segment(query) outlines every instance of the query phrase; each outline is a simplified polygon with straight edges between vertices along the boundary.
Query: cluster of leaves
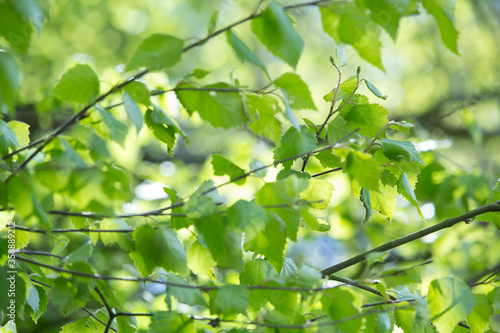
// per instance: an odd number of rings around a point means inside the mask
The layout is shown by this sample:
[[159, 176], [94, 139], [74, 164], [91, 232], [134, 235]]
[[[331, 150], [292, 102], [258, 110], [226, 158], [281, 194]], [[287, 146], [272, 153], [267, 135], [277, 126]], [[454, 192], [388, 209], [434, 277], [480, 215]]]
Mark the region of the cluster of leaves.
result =
[[[30, 317], [36, 323], [45, 311], [50, 300], [66, 317], [89, 305], [99, 307], [88, 316], [64, 325], [61, 332], [137, 332], [137, 317], [150, 316], [149, 332], [216, 332], [221, 324], [235, 332], [246, 332], [248, 324], [266, 332], [275, 328], [304, 329], [313, 332], [330, 331], [332, 325], [345, 332], [391, 332], [395, 324], [407, 331], [451, 332], [464, 320], [475, 333], [487, 330], [494, 307], [499, 310], [500, 298], [495, 289], [475, 294], [463, 281], [448, 277], [431, 281], [426, 297], [408, 289], [419, 280], [414, 268], [380, 272], [374, 288], [354, 289], [360, 285], [349, 280], [343, 287], [324, 280], [322, 273], [307, 265], [297, 266], [286, 254], [287, 245], [298, 240], [301, 231], [326, 232], [331, 228], [324, 214], [335, 189], [329, 181], [318, 178], [323, 174], [342, 170], [349, 178], [354, 192], [365, 208], [365, 222], [376, 210], [391, 220], [398, 195], [404, 196], [421, 214], [414, 190], [424, 162], [412, 142], [387, 138], [388, 130], [408, 133], [409, 123], [389, 121], [387, 110], [358, 92], [363, 83], [376, 98], [387, 98], [371, 83], [360, 76], [360, 71], [346, 79], [342, 79], [342, 47], [332, 63], [338, 74], [338, 83], [324, 98], [328, 106], [324, 122], [318, 124], [295, 116], [298, 110], [318, 110], [305, 81], [293, 71], [271, 79], [263, 61], [229, 27], [216, 30], [216, 16], [211, 21], [206, 38], [192, 44], [171, 35], [155, 34], [142, 41], [126, 66], [126, 71], [143, 70], [103, 94], [98, 74], [87, 64], [78, 64], [65, 72], [50, 93], [80, 110], [46, 137], [30, 143], [29, 127], [21, 122], [0, 120], [0, 152], [3, 157], [0, 173], [0, 203], [6, 218], [16, 220], [16, 302], [18, 318]], [[158, 95], [173, 91], [189, 116], [196, 115], [214, 128], [245, 128], [275, 144], [274, 161], [254, 161], [244, 168], [219, 153], [210, 156], [214, 175], [227, 178], [222, 184], [207, 179], [189, 196], [183, 197], [174, 189], [165, 187], [165, 205], [142, 213], [119, 213], [123, 204], [134, 200], [132, 172], [113, 162], [107, 140], [124, 147], [128, 137], [149, 132], [172, 156], [178, 139], [190, 140], [173, 115], [163, 111]], [[395, 39], [401, 17], [415, 14], [419, 1], [315, 1], [304, 5], [319, 5], [323, 27], [337, 42], [351, 45], [365, 60], [382, 69], [379, 35], [381, 27]], [[149, 72], [167, 70], [178, 64], [184, 53], [222, 33], [239, 59], [261, 68], [269, 82], [259, 89], [250, 89], [237, 81], [200, 84], [209, 72], [193, 67], [191, 74], [169, 87], [155, 90], [140, 79]], [[250, 20], [253, 33], [270, 52], [295, 69], [305, 45], [287, 12], [300, 5], [283, 6], [275, 1], [237, 24]], [[24, 54], [28, 47], [13, 37], [23, 32], [28, 42], [33, 26], [40, 28], [40, 13], [34, 1], [0, 1], [0, 32], [15, 53]], [[16, 92], [22, 83], [16, 61], [10, 52], [0, 52], [0, 108], [3, 114], [13, 114]], [[445, 46], [456, 52], [456, 31], [453, 25], [451, 1], [444, 4], [426, 0], [420, 4], [437, 20]], [[128, 302], [140, 289], [130, 289], [127, 284], [145, 282], [143, 290], [162, 294], [162, 310], [150, 303], [146, 313], [132, 313]], [[245, 186], [250, 175], [264, 180], [250, 200], [226, 198], [217, 189], [228, 184]], [[127, 264], [104, 263], [100, 252], [111, 250]], [[2, 251], [0, 275], [4, 282], [8, 275], [7, 253]], [[434, 188], [419, 188], [424, 198], [435, 200]], [[31, 245], [42, 244], [52, 252], [32, 252]], [[488, 198], [488, 204], [499, 201], [498, 186]], [[428, 164], [421, 175], [431, 177], [437, 170]], [[2, 249], [8, 246], [8, 230], [3, 228]], [[0, 303], [4, 320], [8, 299], [2, 296]], [[320, 174], [309, 172], [312, 162], [322, 167]], [[279, 171], [273, 180], [267, 174], [271, 167]], [[34, 256], [41, 254], [48, 257], [42, 262]], [[31, 236], [35, 230], [44, 240]], [[2, 283], [1, 295], [8, 294]], [[378, 260], [371, 254], [368, 263]], [[491, 221], [499, 218], [491, 212]], [[310, 320], [303, 313], [314, 314]]]

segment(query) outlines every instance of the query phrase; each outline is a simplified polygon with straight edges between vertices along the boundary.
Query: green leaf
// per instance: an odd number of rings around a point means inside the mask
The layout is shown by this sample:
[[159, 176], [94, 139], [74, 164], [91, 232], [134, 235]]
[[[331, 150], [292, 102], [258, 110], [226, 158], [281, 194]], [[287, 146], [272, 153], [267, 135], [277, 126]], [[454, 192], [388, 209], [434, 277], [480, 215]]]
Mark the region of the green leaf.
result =
[[46, 311], [48, 303], [47, 295], [45, 289], [39, 286], [34, 286], [37, 290], [39, 298], [38, 307], [36, 310], [32, 308], [31, 317], [35, 323], [36, 324], [39, 319], [43, 314]]
[[452, 277], [444, 277], [430, 282], [428, 293], [428, 304], [431, 314], [433, 324], [440, 333], [447, 333], [452, 332], [454, 327], [462, 320], [473, 311], [476, 301], [474, 294], [470, 290], [469, 286], [459, 279]]
[[281, 88], [285, 91], [291, 107], [293, 109], [300, 110], [304, 109], [317, 110], [317, 109], [312, 99], [310, 90], [305, 82], [297, 74], [291, 73], [286, 73], [274, 81], [274, 85]]
[[412, 142], [406, 141], [400, 141], [385, 139], [381, 139], [382, 143], [382, 150], [385, 156], [386, 156], [391, 160], [401, 160], [421, 164], [425, 164], [425, 163], [420, 156]]
[[144, 67], [152, 71], [158, 71], [172, 67], [178, 63], [181, 59], [182, 52], [184, 41], [173, 36], [162, 34], [154, 34], [145, 39], [137, 49], [126, 67], [126, 72], [137, 68]]
[[40, 297], [38, 288], [31, 283], [30, 282], [27, 295], [26, 302], [30, 307], [35, 314], [39, 312], [40, 308]]
[[[300, 221], [300, 210], [292, 206], [300, 199], [300, 193], [307, 189], [308, 185], [308, 180], [294, 175], [290, 175], [284, 179], [273, 183], [269, 183], [263, 186], [255, 195], [257, 203], [263, 205], [290, 205], [283, 207], [271, 208], [267, 209], [268, 217], [276, 219], [278, 223], [272, 226], [276, 228], [283, 223], [286, 227], [287, 235], [293, 242], [297, 240], [296, 236]], [[266, 226], [266, 231], [269, 224], [269, 222]]]
[[88, 242], [78, 248], [74, 251], [67, 255], [64, 259], [67, 263], [78, 262], [87, 262], [88, 260], [92, 255], [93, 250], [94, 248], [90, 240]]
[[77, 290], [77, 286], [72, 283], [65, 278], [59, 277], [52, 282], [52, 286], [51, 293], [52, 303], [56, 305], [60, 305], [60, 309], [61, 313], [65, 316], [86, 305], [89, 291], [84, 288]]
[[143, 125], [143, 116], [135, 100], [125, 91], [123, 94], [123, 102], [128, 116], [136, 128], [137, 133], [139, 133]]
[[16, 135], [7, 124], [1, 118], [0, 121], [0, 155], [5, 155], [14, 150], [18, 147], [18, 141]]
[[173, 333], [190, 333], [195, 332], [195, 328], [193, 323], [194, 319], [188, 317], [182, 314], [176, 312], [170, 311], [156, 311], [151, 319], [148, 333], [162, 333], [166, 332]]
[[242, 285], [259, 285], [263, 284], [266, 280], [276, 278], [279, 276], [275, 268], [267, 261], [260, 258], [258, 258], [251, 261], [246, 264], [244, 269], [241, 273], [239, 278]]
[[381, 57], [381, 43], [379, 37], [379, 27], [372, 19], [365, 10], [356, 3], [347, 3], [337, 7], [336, 6], [335, 10], [325, 7], [320, 8], [322, 22], [324, 31], [331, 36], [338, 42], [352, 45], [359, 55], [372, 64], [383, 70], [384, 70]]
[[236, 92], [218, 91], [216, 90], [235, 89], [225, 83], [218, 83], [201, 87], [202, 90], [197, 89], [197, 87], [188, 83], [183, 83], [178, 85], [177, 96], [184, 107], [191, 116], [196, 110], [202, 119], [209, 122], [212, 126], [217, 127], [228, 128], [245, 125], [248, 120], [240, 94]]
[[417, 210], [421, 218], [424, 219], [424, 218], [418, 204], [417, 200], [410, 182], [405, 172], [403, 172], [399, 179], [398, 184], [398, 192], [404, 196]]
[[377, 191], [379, 187], [379, 183], [378, 181], [381, 173], [379, 165], [371, 155], [356, 151], [353, 151], [348, 154], [346, 159], [345, 168], [350, 177], [357, 180], [361, 186], [369, 190]]
[[297, 267], [295, 263], [292, 258], [285, 257], [284, 260], [283, 266], [280, 272], [280, 277], [285, 278], [287, 278], [292, 277], [296, 275], [298, 271]]
[[248, 128], [258, 135], [261, 135], [271, 140], [277, 144], [279, 142], [281, 135], [281, 124], [273, 115], [280, 111], [279, 105], [277, 100], [271, 96], [265, 95], [259, 96], [251, 95], [247, 97], [247, 101], [246, 105], [252, 121], [248, 124]]
[[301, 193], [300, 197], [306, 201], [311, 202], [310, 207], [316, 209], [326, 209], [330, 201], [331, 197], [333, 193], [334, 187], [329, 181], [317, 179], [310, 179], [308, 188], [303, 192]]
[[[356, 75], [352, 75], [347, 79], [342, 82], [338, 88], [337, 95], [337, 100], [347, 100], [350, 96], [354, 94], [358, 87], [358, 78]], [[327, 94], [323, 96], [323, 99], [327, 102], [331, 103], [331, 102], [333, 98], [334, 92], [337, 88], [336, 86], [334, 89]]]
[[150, 93], [148, 89], [144, 83], [136, 81], [131, 82], [126, 85], [125, 89], [125, 93], [126, 92], [138, 103], [140, 103], [146, 106], [150, 106], [151, 105], [150, 98]]
[[[205, 306], [209, 306], [202, 294], [200, 290], [201, 289], [178, 287], [169, 284], [167, 291], [173, 296], [180, 302], [191, 306], [200, 305]], [[181, 285], [190, 285], [186, 280], [181, 277], [171, 273], [167, 274], [168, 283], [176, 284]]]
[[364, 6], [365, 6], [370, 10], [371, 18], [388, 32], [392, 39], [396, 40], [399, 24], [401, 17], [409, 10], [405, 8], [410, 1], [402, 1], [384, 0], [372, 1], [366, 0], [362, 1]]
[[365, 80], [366, 85], [371, 92], [376, 96], [384, 100], [386, 100], [387, 99], [387, 95], [382, 95], [382, 93], [372, 84], [367, 80]]
[[[331, 289], [324, 291], [321, 301], [323, 311], [333, 320], [340, 320], [344, 318], [358, 314], [359, 302], [356, 295], [349, 290], [341, 287], [339, 288]], [[344, 332], [359, 332], [363, 320], [359, 318], [339, 324], [338, 327]]]
[[13, 50], [21, 54], [26, 54], [31, 39], [32, 27], [28, 20], [23, 18], [20, 13], [15, 10], [11, 2], [0, 2], [0, 35], [8, 41]]
[[[489, 204], [500, 201], [500, 178], [496, 183], [494, 187], [492, 189], [485, 204]], [[487, 221], [496, 225], [499, 230], [500, 228], [500, 214], [497, 212], [490, 212], [485, 214], [484, 214], [480, 217], [486, 221]]]
[[[21, 73], [17, 64], [14, 58], [8, 53], [0, 49], [0, 113], [8, 113], [10, 110], [13, 114], [16, 96], [20, 88], [22, 80]], [[1, 15], [5, 13], [0, 14]]]
[[[353, 131], [348, 127], [348, 126], [345, 120], [342, 116], [338, 115], [328, 124], [327, 136], [329, 144], [333, 144], [338, 142], [347, 135]], [[359, 137], [359, 134], [355, 133], [353, 137]]]
[[[435, 18], [439, 27], [442, 41], [446, 46], [449, 49], [453, 52], [458, 54], [457, 45], [458, 33], [454, 25], [453, 20], [454, 1], [450, 0], [439, 1], [431, 0], [423, 0], [422, 4], [426, 11]], [[443, 2], [447, 4], [443, 6]], [[445, 6], [450, 7], [445, 9]]]
[[213, 300], [213, 306], [211, 306], [211, 314], [221, 314], [231, 316], [240, 313], [245, 314], [249, 303], [249, 293], [245, 286], [237, 285], [226, 285], [220, 287], [217, 291]]
[[341, 162], [340, 157], [334, 154], [333, 152], [328, 150], [325, 150], [313, 155], [316, 159], [318, 159], [320, 163], [323, 168], [336, 168], [341, 166]]
[[488, 328], [491, 317], [493, 314], [493, 307], [489, 300], [487, 296], [482, 294], [473, 294], [476, 300], [476, 304], [473, 309], [471, 313], [467, 317], [467, 322], [470, 327], [470, 331], [473, 333], [482, 333]]
[[116, 119], [108, 110], [106, 110], [99, 106], [95, 106], [101, 116], [102, 119], [107, 129], [107, 136], [117, 143], [124, 148], [126, 138], [128, 133], [128, 127], [124, 124]]
[[252, 29], [255, 34], [271, 53], [277, 56], [294, 68], [296, 67], [302, 51], [304, 43], [293, 27], [292, 22], [281, 5], [274, 1], [269, 4], [269, 5], [260, 15], [252, 21]]
[[266, 213], [262, 207], [253, 201], [249, 202], [240, 199], [227, 210], [227, 214], [229, 222], [229, 226], [233, 229], [245, 232], [245, 241], [248, 242], [255, 238], [259, 233], [263, 231], [268, 220]]
[[372, 215], [372, 208], [370, 191], [366, 189], [363, 187], [361, 190], [360, 199], [362, 202], [365, 209], [365, 217], [364, 222], [368, 221], [368, 220]]
[[256, 66], [261, 68], [266, 74], [267, 72], [265, 66], [259, 58], [242, 42], [232, 30], [227, 30], [226, 33], [227, 39], [229, 44], [232, 48], [241, 62], [248, 62]]
[[138, 265], [137, 255], [142, 259], [142, 263], [137, 266], [143, 276], [147, 276], [151, 274], [156, 267], [162, 267], [166, 270], [181, 273], [186, 273], [187, 263], [186, 253], [184, 248], [174, 232], [167, 228], [161, 226], [156, 229], [144, 225], [136, 228], [133, 234], [136, 242], [136, 253], [133, 258]]
[[[368, 104], [368, 101], [366, 97], [361, 95], [355, 95], [350, 99], [356, 104], [351, 107], [351, 105], [346, 106], [341, 109], [340, 114], [343, 116], [351, 130], [358, 128], [360, 128], [359, 133], [370, 137], [376, 137], [381, 128], [388, 122], [387, 115], [388, 113], [386, 109], [377, 104]], [[383, 132], [380, 136], [384, 136]]]
[[[228, 175], [231, 180], [237, 178], [246, 174], [246, 171], [236, 165], [221, 155], [217, 154], [212, 154], [212, 159], [211, 163], [213, 167], [214, 173], [217, 176], [221, 176]], [[233, 183], [240, 185], [242, 185], [246, 182], [246, 178], [243, 178]]]
[[239, 269], [243, 268], [243, 264], [241, 244], [241, 233], [235, 232], [227, 227], [228, 223], [224, 216], [218, 214], [214, 214], [195, 221], [196, 228], [198, 232], [200, 243], [204, 244], [210, 251], [213, 257], [220, 267], [225, 267]]
[[[89, 316], [76, 320], [64, 325], [59, 333], [95, 333], [98, 331], [98, 327], [102, 327], [101, 323], [98, 322], [93, 318]], [[100, 324], [101, 326], [96, 326]]]
[[184, 206], [185, 210], [189, 218], [199, 218], [207, 216], [215, 212], [216, 208], [216, 204], [222, 202], [222, 198], [220, 198], [215, 190], [211, 191], [206, 194], [203, 193], [215, 187], [212, 181], [205, 181], [201, 186], [197, 188], [195, 192], [193, 193]]
[[53, 93], [63, 100], [74, 102], [80, 104], [85, 104], [90, 102], [95, 99], [99, 92], [99, 78], [89, 65], [78, 64], [64, 73], [57, 85], [53, 88]]
[[[274, 152], [274, 160], [276, 161], [284, 159], [289, 158], [306, 153], [312, 151], [316, 148], [317, 140], [315, 135], [309, 131], [308, 131], [306, 126], [300, 126], [300, 132], [294, 127], [290, 127], [287, 131], [282, 137], [279, 147], [276, 148]], [[292, 166], [294, 160], [298, 158], [298, 157], [281, 163], [288, 169]]]
[[20, 13], [23, 17], [30, 20], [36, 28], [40, 34], [42, 28], [43, 22], [43, 13], [41, 9], [35, 0], [16, 0], [13, 4], [16, 11]]
[[217, 264], [209, 250], [202, 246], [199, 241], [195, 241], [187, 251], [188, 267], [194, 274], [199, 275], [203, 275], [212, 277], [213, 274], [210, 268], [216, 266]]
[[147, 109], [145, 116], [145, 122], [148, 127], [156, 138], [167, 145], [168, 152], [171, 155], [176, 142], [176, 134], [179, 133], [188, 143], [188, 138], [182, 129], [162, 110], [156, 107], [153, 109]]
[[116, 319], [117, 325], [120, 333], [135, 333], [138, 331], [137, 327], [137, 323], [135, 319], [136, 318], [125, 316], [118, 316]]
[[[117, 244], [123, 249], [129, 249], [132, 239], [130, 235], [128, 234], [112, 232], [104, 232], [99, 234], [101, 240], [105, 246], [111, 246]], [[130, 228], [128, 224], [122, 219], [116, 218], [111, 219], [103, 219], [100, 225], [100, 229], [105, 230], [129, 230]]]

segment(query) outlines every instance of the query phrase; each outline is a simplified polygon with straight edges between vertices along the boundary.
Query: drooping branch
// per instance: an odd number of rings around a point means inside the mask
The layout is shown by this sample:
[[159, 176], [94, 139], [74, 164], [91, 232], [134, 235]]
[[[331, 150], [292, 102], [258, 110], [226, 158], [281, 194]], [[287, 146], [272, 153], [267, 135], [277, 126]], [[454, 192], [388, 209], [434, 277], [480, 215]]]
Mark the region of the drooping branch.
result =
[[395, 240], [391, 241], [358, 255], [323, 270], [321, 272], [324, 277], [335, 273], [352, 266], [365, 260], [366, 260], [368, 254], [376, 252], [384, 252], [421, 238], [438, 231], [451, 227], [460, 222], [469, 220], [481, 214], [489, 212], [500, 212], [500, 201], [499, 201], [475, 209], [456, 217], [447, 219], [430, 227], [422, 229], [416, 232]]

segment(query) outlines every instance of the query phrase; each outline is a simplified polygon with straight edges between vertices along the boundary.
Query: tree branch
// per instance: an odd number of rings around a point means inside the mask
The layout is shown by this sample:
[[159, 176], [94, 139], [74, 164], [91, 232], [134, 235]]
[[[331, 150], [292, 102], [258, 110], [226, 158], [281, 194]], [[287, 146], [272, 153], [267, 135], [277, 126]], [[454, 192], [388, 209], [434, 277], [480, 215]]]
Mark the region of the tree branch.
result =
[[475, 209], [459, 216], [445, 220], [430, 227], [420, 230], [416, 232], [395, 240], [386, 243], [363, 253], [346, 260], [338, 264], [332, 266], [321, 271], [323, 276], [328, 276], [365, 260], [366, 260], [368, 254], [375, 252], [384, 252], [400, 246], [407, 243], [421, 238], [432, 233], [451, 227], [460, 222], [465, 221], [483, 213], [492, 212], [500, 212], [500, 201], [499, 201]]
[[91, 103], [86, 106], [81, 110], [62, 124], [51, 134], [43, 139], [40, 143], [39, 147], [21, 163], [18, 167], [12, 174], [8, 176], [4, 182], [6, 183], [13, 177], [18, 173], [23, 170], [30, 161], [45, 147], [53, 140], [68, 129], [77, 122], [84, 117], [87, 111], [110, 95], [126, 86], [140, 78], [150, 71], [146, 69], [133, 76], [125, 81], [114, 86], [110, 89], [105, 94], [101, 95], [97, 98]]

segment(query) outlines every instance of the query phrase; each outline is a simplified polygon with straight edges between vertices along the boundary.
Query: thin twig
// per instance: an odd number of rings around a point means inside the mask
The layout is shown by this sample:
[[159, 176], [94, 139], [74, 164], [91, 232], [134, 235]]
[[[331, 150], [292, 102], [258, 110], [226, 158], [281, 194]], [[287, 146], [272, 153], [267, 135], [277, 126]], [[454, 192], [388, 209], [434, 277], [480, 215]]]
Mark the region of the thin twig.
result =
[[447, 219], [430, 227], [418, 231], [398, 239], [391, 241], [358, 255], [325, 269], [321, 272], [323, 276], [328, 276], [365, 260], [366, 260], [368, 254], [376, 252], [384, 252], [392, 249], [430, 234], [453, 226], [458, 223], [472, 218], [478, 215], [490, 212], [500, 212], [500, 201], [499, 201], [475, 209], [456, 217]]

